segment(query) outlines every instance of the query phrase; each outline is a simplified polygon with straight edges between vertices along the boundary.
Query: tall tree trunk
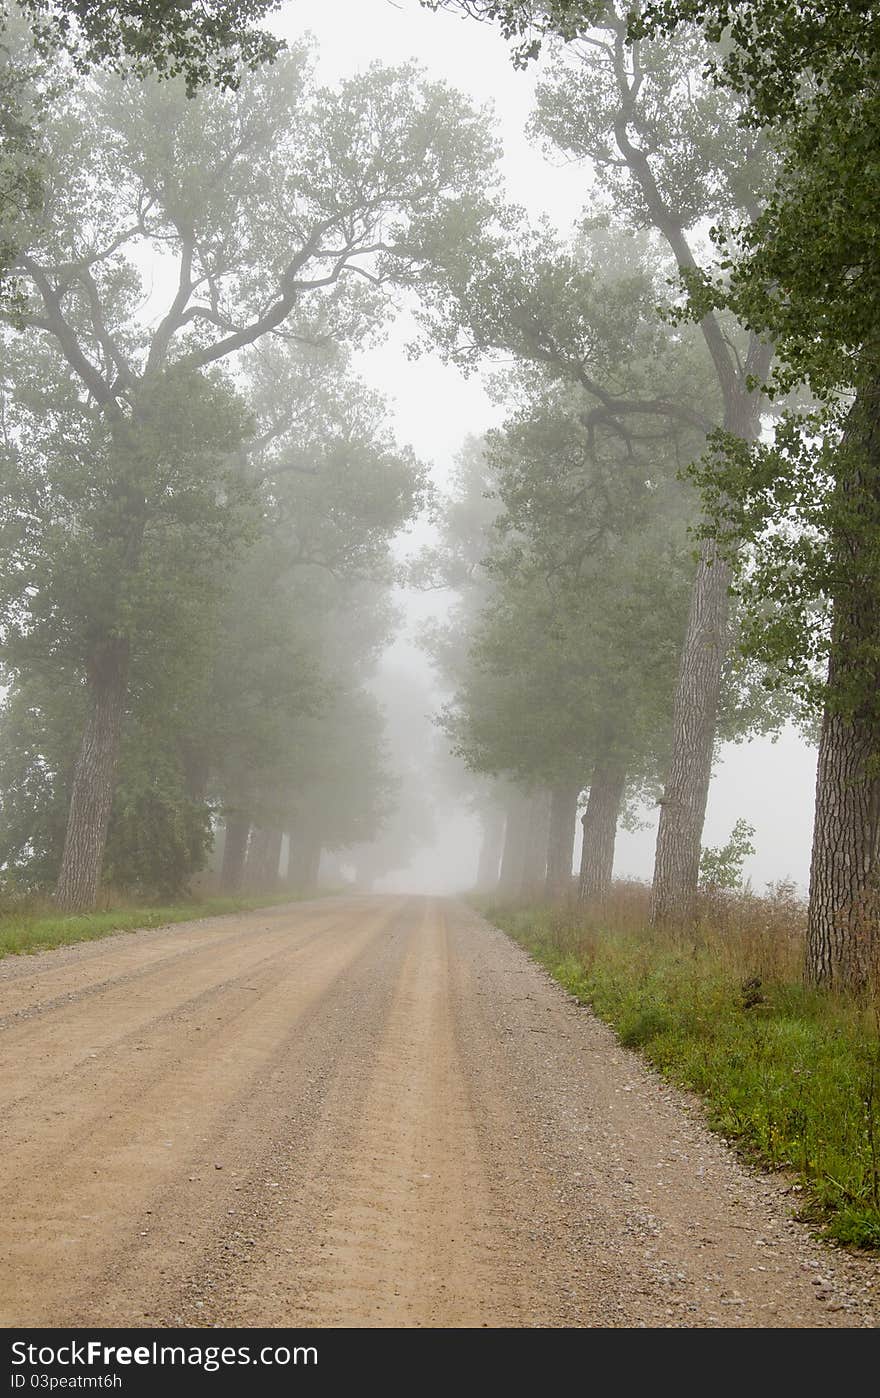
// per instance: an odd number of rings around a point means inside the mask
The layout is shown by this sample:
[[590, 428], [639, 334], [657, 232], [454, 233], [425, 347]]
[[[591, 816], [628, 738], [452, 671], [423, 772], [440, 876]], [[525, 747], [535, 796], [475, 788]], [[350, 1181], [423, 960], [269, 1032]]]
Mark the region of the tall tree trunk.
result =
[[74, 770], [64, 848], [55, 895], [56, 905], [65, 910], [88, 910], [94, 907], [100, 882], [108, 825], [113, 798], [128, 680], [129, 650], [127, 641], [121, 638], [106, 641], [94, 659], [89, 676], [89, 707], [79, 753]]
[[283, 836], [283, 832], [279, 829], [273, 828], [267, 832], [262, 875], [262, 886], [268, 892], [273, 892], [277, 889], [280, 873], [280, 864]]
[[697, 887], [702, 837], [710, 781], [723, 668], [728, 642], [730, 566], [717, 556], [715, 540], [704, 540], [693, 589], [673, 711], [672, 748], [670, 766], [660, 808], [651, 903], [651, 923], [658, 924], [688, 921]]
[[548, 898], [553, 899], [564, 897], [570, 892], [578, 799], [581, 791], [580, 781], [559, 782], [552, 790], [551, 794], [545, 891]]
[[[655, 925], [684, 923], [690, 920], [698, 885], [701, 845], [711, 774], [724, 665], [729, 646], [731, 565], [719, 556], [716, 540], [707, 538], [702, 544], [692, 592], [673, 710], [671, 760], [660, 808], [651, 904], [651, 922]], [[725, 403], [723, 430], [749, 443], [759, 435], [763, 396], [749, 389], [742, 373], [734, 370], [713, 315], [701, 323], [716, 368]], [[759, 382], [769, 368], [771, 347], [751, 336], [746, 364]]]
[[249, 817], [228, 813], [225, 822], [225, 836], [221, 877], [221, 889], [227, 893], [239, 892], [243, 882], [247, 849], [251, 823]]
[[869, 719], [847, 719], [826, 709], [823, 719], [817, 771], [815, 818], [810, 875], [806, 962], [807, 979], [815, 985], [863, 991], [877, 957], [880, 898], [878, 894], [878, 870], [880, 866], [880, 776], [876, 770], [880, 748], [880, 725]]
[[290, 854], [288, 872], [288, 883], [297, 890], [310, 890], [317, 887], [322, 849], [321, 840], [313, 834], [295, 835], [291, 837]]
[[[707, 538], [702, 544], [693, 586], [673, 711], [671, 760], [660, 808], [651, 904], [651, 923], [657, 925], [688, 922], [698, 886], [701, 845], [710, 782], [724, 665], [729, 645], [731, 566], [718, 555], [716, 540]], [[735, 372], [713, 315], [700, 322], [716, 367], [725, 403], [723, 430], [749, 443], [759, 435], [763, 396], [748, 388], [741, 372]], [[769, 368], [771, 349], [752, 335], [746, 361], [758, 382]]]
[[819, 746], [807, 933], [806, 972], [810, 982], [826, 987], [839, 986], [861, 993], [872, 973], [880, 973], [880, 670], [877, 650], [880, 624], [880, 376], [858, 393], [841, 447], [836, 531], [832, 543], [835, 571], [834, 614], [828, 672], [828, 696]]
[[244, 878], [247, 887], [261, 891], [270, 891], [276, 886], [280, 854], [281, 832], [269, 827], [255, 827], [251, 834], [247, 852]]
[[498, 887], [499, 893], [506, 897], [515, 897], [520, 893], [523, 881], [528, 843], [531, 835], [530, 826], [531, 805], [529, 795], [515, 790], [507, 801], [504, 841]]
[[590, 785], [587, 806], [582, 820], [583, 838], [578, 897], [580, 903], [600, 903], [607, 897], [611, 887], [617, 827], [626, 784], [626, 766], [619, 760], [605, 759], [597, 762]]
[[550, 797], [546, 790], [534, 792], [530, 798], [527, 815], [527, 838], [525, 846], [521, 881], [519, 891], [522, 897], [538, 897], [543, 894], [546, 880], [548, 838], [550, 814]]
[[244, 885], [249, 889], [258, 888], [261, 884], [265, 841], [268, 831], [255, 825], [251, 831], [247, 846], [243, 878]]
[[503, 846], [505, 819], [503, 808], [493, 803], [481, 812], [482, 837], [475, 888], [481, 892], [493, 892], [497, 889], [499, 878], [499, 869]]
[[[689, 918], [698, 881], [700, 849], [711, 771], [722, 671], [727, 646], [729, 568], [717, 559], [715, 542], [707, 539], [703, 545], [694, 584], [674, 706], [671, 761], [659, 819], [651, 913], [652, 923], [675, 922]], [[620, 103], [613, 122], [617, 149], [640, 189], [650, 222], [664, 238], [681, 270], [698, 271], [698, 264], [680, 213], [662, 187], [637, 127], [630, 78], [624, 57], [625, 43], [616, 46], [613, 67]], [[751, 385], [765, 382], [773, 349], [752, 331], [743, 356], [730, 344], [717, 313], [712, 310], [699, 323], [724, 402], [723, 429], [748, 442], [759, 434], [763, 398]], [[627, 20], [620, 15], [613, 22], [622, 40]]]

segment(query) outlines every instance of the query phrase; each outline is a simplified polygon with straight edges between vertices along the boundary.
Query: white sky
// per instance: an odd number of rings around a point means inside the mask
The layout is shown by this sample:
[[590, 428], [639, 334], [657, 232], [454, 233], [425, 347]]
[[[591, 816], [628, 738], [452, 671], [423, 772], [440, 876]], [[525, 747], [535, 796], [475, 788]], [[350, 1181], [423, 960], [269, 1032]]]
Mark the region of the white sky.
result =
[[[532, 109], [536, 69], [524, 74], [513, 69], [506, 46], [492, 27], [443, 12], [431, 13], [412, 0], [290, 0], [276, 18], [272, 28], [289, 39], [310, 31], [318, 43], [320, 79], [329, 83], [359, 71], [376, 61], [391, 64], [416, 60], [430, 78], [449, 81], [472, 98], [477, 107], [494, 106], [504, 150], [502, 167], [509, 197], [536, 215], [545, 214], [566, 231], [583, 207], [586, 171], [570, 163], [549, 164], [526, 140], [524, 128]], [[479, 432], [502, 419], [504, 413], [489, 401], [478, 376], [467, 378], [432, 356], [411, 362], [402, 351], [414, 328], [405, 316], [384, 345], [356, 357], [357, 368], [394, 400], [397, 431], [424, 459], [433, 461], [440, 479], [467, 432]]]
[[[327, 82], [359, 70], [376, 61], [395, 63], [415, 58], [431, 77], [447, 79], [481, 105], [493, 103], [504, 148], [503, 169], [510, 197], [538, 218], [544, 214], [565, 231], [581, 210], [589, 182], [586, 170], [569, 164], [552, 165], [528, 143], [523, 130], [531, 111], [536, 73], [513, 70], [507, 47], [493, 27], [445, 13], [432, 14], [409, 0], [290, 0], [275, 18], [272, 27], [289, 39], [308, 30], [315, 36], [320, 52], [319, 73]], [[755, 827], [757, 852], [746, 868], [756, 887], [787, 876], [805, 885], [808, 873], [816, 754], [790, 731], [776, 745], [764, 740], [727, 748], [712, 786], [704, 841], [711, 845], [723, 844], [740, 816]], [[500, 409], [488, 397], [478, 376], [467, 380], [431, 354], [411, 363], [402, 351], [409, 334], [405, 322], [394, 329], [387, 343], [358, 356], [359, 372], [391, 399], [398, 437], [411, 443], [442, 485], [454, 454], [467, 434], [479, 433], [500, 420]], [[466, 820], [444, 832], [439, 848], [426, 853], [409, 874], [407, 885], [461, 886], [471, 874], [476, 857], [474, 825]], [[615, 872], [649, 879], [652, 867], [655, 821], [648, 831], [619, 835]], [[425, 663], [404, 637], [395, 648], [397, 660], [407, 653], [413, 666]], [[410, 613], [424, 615], [429, 602], [412, 598]]]

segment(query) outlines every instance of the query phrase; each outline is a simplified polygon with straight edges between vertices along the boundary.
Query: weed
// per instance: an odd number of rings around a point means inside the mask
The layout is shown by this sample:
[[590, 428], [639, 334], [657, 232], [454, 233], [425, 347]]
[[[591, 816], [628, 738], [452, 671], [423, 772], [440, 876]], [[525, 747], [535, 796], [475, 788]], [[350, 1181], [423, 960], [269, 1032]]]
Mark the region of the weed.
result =
[[683, 933], [658, 933], [647, 928], [647, 888], [626, 883], [615, 889], [600, 918], [585, 919], [574, 906], [490, 908], [483, 912], [518, 941], [573, 994], [614, 1027], [623, 1043], [640, 1051], [670, 1080], [703, 1096], [710, 1125], [765, 1167], [791, 1172], [801, 1187], [802, 1214], [841, 1244], [880, 1249], [880, 1034], [877, 1002], [859, 1003], [808, 988], [802, 982], [803, 907], [790, 885], [778, 885], [763, 899], [749, 890], [713, 890], [701, 905], [696, 926]]

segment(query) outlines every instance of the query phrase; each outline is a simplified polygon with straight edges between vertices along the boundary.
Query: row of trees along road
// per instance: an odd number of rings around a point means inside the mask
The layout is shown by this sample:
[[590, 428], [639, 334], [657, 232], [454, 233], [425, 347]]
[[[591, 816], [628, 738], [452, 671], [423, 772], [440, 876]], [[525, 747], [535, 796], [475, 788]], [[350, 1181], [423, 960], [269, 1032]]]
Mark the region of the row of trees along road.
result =
[[[686, 302], [682, 312], [701, 328], [722, 400], [707, 454], [694, 474], [705, 498], [701, 551], [682, 652], [655, 867], [653, 910], [656, 921], [685, 914], [697, 877], [699, 846], [729, 628], [730, 584], [742, 601], [741, 645], [747, 654], [772, 666], [778, 684], [822, 716], [808, 924], [808, 972], [816, 983], [863, 985], [878, 923], [880, 843], [880, 647], [880, 495], [878, 491], [877, 252], [874, 182], [864, 174], [876, 166], [880, 49], [874, 7], [762, 0], [667, 0], [619, 9], [587, 0], [425, 0], [429, 7], [459, 10], [500, 26], [521, 65], [547, 47], [555, 57], [541, 91], [536, 127], [553, 147], [588, 162], [598, 186], [611, 193], [617, 220], [657, 230], [675, 259]], [[590, 366], [530, 315], [528, 298], [517, 294], [513, 316], [496, 301], [493, 316], [463, 317], [481, 346], [564, 363], [585, 381]], [[761, 438], [765, 404], [806, 385], [815, 400], [810, 413], [790, 405]], [[644, 408], [605, 388], [597, 403], [619, 422]], [[746, 338], [731, 342], [731, 315]]]
[[[536, 130], [558, 151], [590, 163], [613, 206], [619, 225], [655, 230], [679, 266], [698, 267], [694, 229], [703, 221], [749, 210], [764, 172], [764, 160], [743, 150], [743, 134], [737, 122], [742, 104], [700, 79], [700, 45], [697, 39], [656, 44], [639, 57], [626, 45], [626, 18], [611, 11], [587, 41], [565, 46], [540, 88]], [[554, 256], [546, 236], [524, 235], [515, 249], [499, 249], [498, 266], [464, 267], [456, 301], [446, 298], [439, 308], [451, 355], [502, 350], [544, 363], [592, 395], [596, 411], [624, 434], [652, 417], [691, 421], [707, 432], [716, 424], [747, 440], [757, 435], [762, 399], [752, 382], [766, 371], [770, 352], [759, 336], [746, 332], [735, 345], [717, 313], [708, 312], [699, 323], [716, 382], [711, 403], [690, 392], [673, 401], [625, 394], [596, 370], [593, 321], [582, 305], [580, 276], [563, 255]], [[655, 870], [653, 916], [656, 922], [686, 917], [696, 884], [729, 627], [730, 566], [718, 554], [713, 538], [704, 540], [695, 578], [674, 708], [674, 732], [662, 806]]]
[[255, 868], [276, 869], [280, 830], [289, 829], [310, 870], [317, 845], [365, 838], [389, 803], [378, 715], [361, 682], [388, 630], [389, 539], [420, 507], [425, 483], [418, 463], [386, 436], [383, 407], [351, 375], [346, 350], [379, 329], [395, 289], [410, 287], [478, 237], [490, 213], [495, 147], [483, 117], [446, 85], [425, 83], [412, 69], [374, 69], [331, 90], [316, 85], [307, 46], [295, 45], [269, 65], [235, 68], [234, 80], [189, 65], [173, 46], [153, 63], [167, 79], [96, 70], [47, 36], [35, 56], [28, 27], [9, 21], [3, 35], [7, 54], [32, 81], [30, 150], [35, 153], [37, 198], [10, 225], [3, 392], [2, 603], [8, 696], [2, 831], [6, 867], [39, 882], [57, 874], [56, 899], [64, 909], [93, 906], [104, 867], [133, 881], [174, 884], [204, 856], [208, 802], [220, 802], [226, 815], [225, 882], [233, 888]]
[[[578, 305], [593, 330], [592, 373], [625, 394], [667, 406], [626, 432], [594, 407], [594, 396], [545, 367], [526, 362], [507, 379], [505, 395], [521, 405], [505, 427], [462, 456], [457, 490], [444, 516], [444, 546], [432, 561], [463, 597], [451, 624], [433, 630], [428, 643], [447, 684], [457, 691], [443, 718], [456, 749], [473, 771], [508, 781], [506, 835], [500, 878], [503, 891], [518, 893], [546, 871], [546, 892], [556, 896], [569, 886], [577, 805], [582, 791], [588, 788], [579, 892], [586, 903], [603, 899], [610, 886], [617, 824], [631, 817], [643, 797], [656, 799], [669, 766], [672, 712], [692, 571], [694, 492], [680, 481], [681, 466], [704, 440], [698, 422], [670, 410], [695, 390], [709, 412], [715, 383], [700, 336], [660, 325], [654, 312], [667, 267], [647, 236], [624, 236], [598, 224], [586, 229], [566, 262], [564, 287], [579, 279]], [[760, 677], [730, 648], [722, 675], [717, 739], [736, 738], [777, 725], [785, 709], [756, 683]], [[485, 820], [487, 848], [497, 848], [492, 807]], [[500, 852], [486, 859], [485, 880], [498, 873]], [[543, 798], [546, 862], [540, 825]]]
[[[686, 918], [694, 891], [713, 754], [730, 705], [752, 722], [751, 690], [728, 697], [732, 649], [770, 669], [772, 685], [822, 716], [808, 939], [812, 979], [860, 986], [877, 920], [880, 800], [877, 262], [872, 181], [878, 123], [878, 20], [872, 7], [777, 0], [659, 0], [640, 9], [578, 0], [425, 0], [502, 25], [522, 63], [544, 43], [551, 51], [533, 128], [553, 153], [584, 162], [594, 207], [616, 234], [647, 233], [650, 257], [667, 256], [677, 320], [650, 320], [631, 274], [524, 222], [495, 198], [491, 122], [447, 87], [378, 66], [330, 91], [316, 86], [305, 45], [283, 52], [257, 28], [264, 0], [169, 11], [164, 5], [28, 0], [5, 9], [0, 46], [0, 297], [4, 316], [2, 605], [7, 679], [6, 867], [55, 869], [61, 906], [88, 906], [96, 897], [106, 845], [147, 821], [184, 861], [196, 859], [211, 798], [228, 809], [227, 880], [241, 879], [245, 825], [255, 864], [270, 867], [281, 821], [294, 825], [319, 744], [306, 726], [376, 739], [375, 713], [359, 687], [382, 628], [389, 536], [418, 504], [424, 486], [416, 463], [386, 438], [378, 418], [352, 421], [346, 353], [382, 324], [395, 288], [417, 290], [429, 339], [464, 364], [496, 354], [519, 365], [514, 418], [488, 452], [502, 502], [485, 607], [448, 722], [468, 760], [562, 792], [563, 773], [538, 751], [513, 757], [476, 718], [480, 686], [502, 685], [511, 725], [535, 692], [523, 655], [511, 687], [511, 627], [532, 628], [546, 676], [570, 652], [589, 717], [603, 696], [596, 656], [613, 663], [607, 632], [639, 621], [637, 557], [650, 572], [655, 518], [668, 548], [656, 579], [665, 619], [644, 632], [658, 703], [620, 704], [619, 733], [602, 739], [591, 718], [577, 731], [575, 761], [592, 779], [603, 742], [631, 785], [663, 778], [653, 902], [654, 921]], [[317, 380], [326, 385], [330, 453], [291, 414], [291, 392], [308, 405]], [[702, 515], [673, 483], [672, 458], [695, 459]], [[655, 722], [669, 678], [673, 617], [682, 622], [667, 730]], [[680, 609], [689, 521], [701, 540], [685, 616]], [[383, 803], [379, 758], [363, 806], [368, 823]], [[274, 680], [293, 675], [288, 706], [262, 705]], [[554, 481], [567, 451], [579, 456], [582, 482]], [[350, 648], [345, 626], [361, 604], [369, 617]], [[32, 799], [42, 817], [30, 835], [17, 817]], [[556, 738], [576, 741], [561, 701]], [[334, 478], [353, 509], [335, 514]], [[622, 656], [627, 690], [639, 658]], [[568, 547], [575, 520], [583, 559]], [[290, 527], [313, 511], [314, 531]]]

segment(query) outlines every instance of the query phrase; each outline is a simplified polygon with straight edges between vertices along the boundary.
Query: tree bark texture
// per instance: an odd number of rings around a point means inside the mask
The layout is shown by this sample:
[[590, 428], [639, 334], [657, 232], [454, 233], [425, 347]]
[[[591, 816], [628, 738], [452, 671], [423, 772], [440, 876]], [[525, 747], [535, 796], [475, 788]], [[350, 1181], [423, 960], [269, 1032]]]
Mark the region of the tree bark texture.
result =
[[578, 895], [578, 900], [583, 904], [602, 903], [611, 889], [617, 826], [626, 785], [626, 767], [622, 761], [607, 758], [597, 762], [590, 785], [586, 810], [582, 818], [583, 840]]
[[[114, 632], [113, 625], [105, 621], [101, 639], [88, 658], [89, 707], [73, 776], [64, 848], [54, 897], [58, 906], [67, 910], [87, 910], [95, 906], [100, 881], [112, 802], [129, 677], [130, 645], [128, 637]], [[110, 534], [120, 546], [120, 580], [134, 575], [139, 565], [146, 523], [146, 507], [142, 481], [143, 459], [137, 409], [131, 421], [111, 413], [113, 440], [119, 469], [112, 493], [116, 519]]]
[[225, 838], [220, 882], [222, 890], [227, 893], [234, 893], [240, 890], [244, 881], [245, 862], [251, 825], [250, 818], [238, 814], [228, 813], [225, 822]]
[[79, 753], [74, 770], [64, 847], [54, 901], [64, 910], [88, 910], [94, 907], [99, 889], [108, 824], [111, 811], [128, 681], [129, 653], [127, 642], [121, 638], [106, 641], [93, 661], [89, 676], [89, 706]]
[[[660, 808], [651, 904], [651, 922], [655, 925], [687, 923], [691, 917], [698, 886], [701, 845], [711, 774], [724, 665], [730, 642], [729, 634], [731, 565], [719, 556], [716, 539], [703, 540], [692, 591], [673, 710], [671, 760]], [[718, 328], [712, 316], [702, 323], [715, 363], [725, 402], [724, 430], [750, 443], [760, 432], [761, 394], [749, 390], [740, 373], [735, 374], [717, 337]], [[752, 336], [746, 362], [759, 381], [768, 370], [771, 350]]]
[[506, 810], [504, 841], [498, 887], [499, 893], [506, 897], [517, 897], [521, 891], [526, 861], [526, 853], [530, 836], [530, 816], [531, 806], [529, 794], [514, 791], [508, 800]]
[[693, 588], [674, 704], [671, 761], [660, 808], [652, 892], [651, 921], [656, 925], [687, 922], [698, 884], [701, 844], [710, 780], [724, 661], [728, 645], [729, 589], [732, 577], [731, 567], [717, 556], [715, 540], [704, 540]]
[[500, 805], [490, 805], [481, 812], [482, 837], [475, 888], [481, 892], [492, 893], [498, 888], [500, 864], [504, 839], [505, 817], [504, 811]]
[[546, 878], [550, 812], [550, 799], [548, 791], [536, 791], [530, 795], [526, 819], [527, 829], [519, 895], [528, 898], [543, 896]]
[[548, 899], [564, 898], [571, 891], [573, 856], [578, 802], [582, 784], [576, 780], [556, 784], [551, 792], [545, 892]]
[[862, 992], [871, 979], [880, 987], [880, 659], [880, 567], [880, 377], [858, 394], [842, 444], [837, 529], [832, 542], [836, 581], [828, 679], [828, 700], [823, 719], [818, 759], [807, 934], [806, 973], [813, 984]]
[[880, 730], [875, 722], [846, 719], [826, 710], [823, 721], [817, 770], [815, 818], [811, 862], [807, 938], [807, 978], [815, 985], [863, 991], [873, 971], [877, 973], [880, 907], [878, 896], [878, 869], [880, 865], [880, 777], [875, 772], [880, 743]]

